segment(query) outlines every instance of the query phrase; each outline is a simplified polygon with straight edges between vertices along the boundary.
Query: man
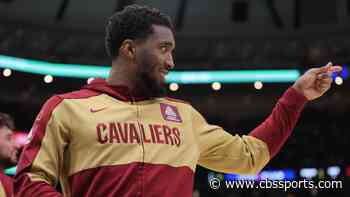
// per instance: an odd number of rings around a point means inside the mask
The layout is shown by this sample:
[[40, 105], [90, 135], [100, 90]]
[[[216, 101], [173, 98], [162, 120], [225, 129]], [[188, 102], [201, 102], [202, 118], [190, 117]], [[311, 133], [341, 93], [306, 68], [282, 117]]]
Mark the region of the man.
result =
[[11, 167], [17, 163], [17, 152], [18, 146], [13, 142], [12, 137], [12, 130], [14, 129], [14, 125], [13, 121], [10, 116], [4, 113], [0, 113], [0, 197], [9, 197], [13, 195], [13, 186], [12, 188], [13, 183], [12, 178], [7, 176], [3, 172], [5, 168]]
[[[218, 126], [207, 124], [204, 118], [188, 103], [164, 97], [165, 77], [169, 70], [174, 67], [172, 52], [175, 46], [172, 24], [167, 16], [154, 9], [134, 5], [126, 7], [123, 11], [115, 13], [109, 20], [106, 29], [106, 49], [112, 60], [112, 68], [107, 80], [97, 79], [80, 90], [66, 94], [54, 96], [45, 103], [35, 122], [31, 131], [31, 139], [25, 147], [18, 166], [14, 188], [16, 196], [86, 196], [148, 197], [152, 196], [171, 197], [175, 196], [188, 197], [192, 195], [194, 175], [197, 164], [216, 171], [247, 174], [257, 174], [279, 150], [290, 134], [306, 101], [315, 99], [323, 94], [330, 88], [331, 81], [330, 74], [341, 69], [329, 63], [326, 67], [311, 69], [289, 88], [275, 106], [271, 115], [260, 125], [246, 136], [231, 135]], [[64, 194], [59, 193], [54, 189], [59, 181]]]

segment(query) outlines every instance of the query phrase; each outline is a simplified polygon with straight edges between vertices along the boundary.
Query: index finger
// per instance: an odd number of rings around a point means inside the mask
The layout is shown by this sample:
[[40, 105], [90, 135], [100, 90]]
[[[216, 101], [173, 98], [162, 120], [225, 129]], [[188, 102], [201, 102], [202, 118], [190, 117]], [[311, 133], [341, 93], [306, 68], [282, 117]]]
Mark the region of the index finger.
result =
[[314, 73], [316, 74], [319, 74], [326, 73], [333, 65], [330, 61], [327, 65], [317, 68], [313, 68], [309, 71]]
[[342, 67], [340, 66], [331, 66], [328, 70], [328, 72], [333, 72], [331, 73], [335, 72], [339, 72], [342, 71]]

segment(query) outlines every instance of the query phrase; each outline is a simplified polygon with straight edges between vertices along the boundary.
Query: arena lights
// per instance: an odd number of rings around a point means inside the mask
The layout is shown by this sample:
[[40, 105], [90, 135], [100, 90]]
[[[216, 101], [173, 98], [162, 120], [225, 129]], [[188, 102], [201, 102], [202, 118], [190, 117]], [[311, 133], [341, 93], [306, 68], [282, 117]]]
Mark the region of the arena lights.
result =
[[89, 84], [96, 78], [91, 77], [89, 79], [88, 77], [87, 84]]
[[12, 72], [12, 70], [7, 68], [3, 70], [3, 76], [7, 77], [11, 76]]
[[340, 76], [345, 79], [349, 78], [348, 77], [348, 66], [347, 65], [343, 65], [342, 68], [343, 68], [341, 72], [340, 71]]
[[304, 178], [311, 179], [317, 176], [317, 172], [318, 172], [316, 168], [304, 168], [300, 170], [300, 176]]
[[224, 177], [225, 180], [232, 180], [230, 181], [239, 180], [252, 180], [257, 181], [259, 179], [257, 175], [246, 175], [230, 174], [225, 174]]
[[[324, 179], [325, 177], [324, 170], [321, 168], [317, 170], [316, 168], [302, 168], [299, 172], [299, 177], [297, 177], [296, 170], [290, 169], [270, 170], [266, 170], [260, 171], [262, 172], [257, 175], [248, 175], [228, 174], [224, 174], [225, 181], [226, 180], [252, 180], [257, 181], [269, 179], [267, 180], [282, 180], [286, 181], [287, 180], [306, 179], [310, 179], [317, 178], [317, 174], [318, 175], [318, 179]], [[327, 168], [327, 174], [333, 179], [334, 179], [338, 178], [341, 174], [341, 168], [338, 166], [331, 166]], [[343, 170], [346, 170], [346, 176], [350, 176], [350, 166]]]
[[342, 65], [336, 65], [338, 66], [342, 66], [342, 71], [339, 73], [333, 73], [333, 76], [332, 76], [334, 80], [337, 76], [343, 77], [341, 78], [346, 79], [348, 78], [348, 65], [344, 65], [346, 64]]
[[179, 89], [179, 85], [176, 83], [170, 83], [169, 85], [169, 89], [172, 91], [177, 91]]
[[334, 82], [338, 85], [342, 85], [343, 83], [343, 78], [339, 76], [337, 76], [334, 81], [336, 81]]
[[[214, 82], [227, 83], [249, 83], [257, 81], [273, 83], [286, 83], [295, 81], [300, 76], [300, 72], [295, 69], [286, 69], [282, 70], [237, 70], [215, 71], [170, 71], [166, 78], [167, 83], [190, 84], [210, 84]], [[97, 77], [106, 78], [110, 70], [110, 67], [104, 66], [82, 65], [66, 64], [52, 63], [41, 61], [25, 59], [0, 55], [0, 67], [5, 68], [9, 68], [14, 70], [36, 74], [57, 76], [62, 77], [84, 78]]]
[[221, 83], [219, 82], [216, 82], [212, 83], [212, 89], [216, 91], [220, 90], [221, 88]]
[[0, 67], [4, 68], [8, 68], [19, 71], [43, 75], [49, 75], [65, 77], [81, 78], [98, 77], [106, 77], [110, 69], [109, 67], [92, 66], [84, 65], [64, 64], [44, 62], [44, 61], [31, 60], [27, 59], [12, 57], [8, 56], [0, 55]]
[[44, 78], [44, 82], [47, 83], [51, 83], [53, 81], [53, 77], [50, 75], [46, 75]]
[[225, 174], [224, 177], [225, 180], [254, 180], [256, 181], [269, 179], [267, 180], [295, 180], [296, 178], [296, 174], [294, 170], [289, 169], [285, 169], [283, 170], [266, 170], [262, 171], [257, 175], [247, 175], [229, 174]]
[[262, 89], [263, 85], [264, 84], [260, 81], [256, 81], [255, 83], [254, 81], [254, 88], [258, 90]]
[[290, 169], [287, 169], [283, 170], [270, 170], [262, 171], [262, 173], [260, 175], [260, 179], [279, 180], [294, 180], [296, 176], [295, 173], [295, 171]]
[[4, 170], [4, 173], [8, 175], [15, 175], [16, 170], [16, 166], [10, 168], [8, 168]]
[[340, 174], [341, 170], [339, 166], [331, 166], [327, 168], [327, 173], [330, 177], [334, 179], [338, 177]]
[[300, 75], [299, 70], [257, 70], [221, 71], [172, 71], [167, 77], [167, 82], [175, 82], [183, 84], [204, 84], [216, 82], [225, 83], [249, 83], [257, 81], [267, 82], [272, 83], [279, 83], [292, 82], [296, 80]]

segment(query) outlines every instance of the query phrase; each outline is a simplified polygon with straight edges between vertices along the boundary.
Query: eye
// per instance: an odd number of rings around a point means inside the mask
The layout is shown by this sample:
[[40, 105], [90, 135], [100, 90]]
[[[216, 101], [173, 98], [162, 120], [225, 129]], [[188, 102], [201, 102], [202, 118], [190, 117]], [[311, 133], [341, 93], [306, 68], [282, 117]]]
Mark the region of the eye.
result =
[[165, 46], [161, 46], [161, 48], [160, 48], [163, 53], [166, 53], [167, 51], [167, 47]]

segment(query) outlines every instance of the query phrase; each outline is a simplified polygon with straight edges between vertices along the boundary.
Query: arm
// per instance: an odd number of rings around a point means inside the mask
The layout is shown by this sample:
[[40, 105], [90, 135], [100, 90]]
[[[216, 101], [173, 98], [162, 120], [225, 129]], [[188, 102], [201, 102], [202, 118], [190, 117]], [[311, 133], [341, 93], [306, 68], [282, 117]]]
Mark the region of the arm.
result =
[[331, 77], [332, 73], [340, 71], [342, 67], [334, 66], [330, 63], [323, 67], [311, 69], [308, 71], [296, 81], [292, 88], [289, 88], [279, 100], [269, 117], [261, 124], [246, 136], [241, 137], [237, 135], [233, 136], [227, 133], [221, 128], [216, 126], [208, 125], [204, 119], [198, 112], [194, 112], [193, 118], [194, 130], [198, 133], [199, 137], [200, 156], [199, 160], [199, 164], [210, 169], [223, 172], [233, 173], [254, 174], [260, 171], [272, 157], [276, 155], [287, 139], [292, 131], [307, 100], [313, 100], [323, 95], [330, 87], [332, 81]]
[[286, 92], [281, 98], [275, 106], [270, 116], [247, 136], [241, 136], [235, 135], [233, 136], [225, 131], [220, 127], [207, 124], [203, 117], [196, 111], [194, 115], [195, 119], [194, 122], [199, 133], [199, 140], [201, 155], [200, 154], [199, 164], [213, 170], [229, 173], [252, 174], [258, 173], [278, 151], [290, 134], [296, 123], [300, 113], [306, 101], [304, 97], [291, 88], [286, 91]]
[[63, 196], [54, 189], [58, 181], [58, 178], [61, 174], [63, 163], [63, 152], [68, 141], [67, 132], [61, 119], [60, 104], [62, 99], [58, 97], [53, 97], [46, 102], [35, 121], [28, 138], [29, 142], [24, 148], [19, 161], [14, 183], [14, 190], [15, 196], [27, 197], [46, 197], [44, 196], [56, 197]]
[[338, 66], [332, 66], [332, 63], [329, 63], [323, 67], [310, 69], [295, 82], [292, 88], [286, 91], [284, 95], [276, 105], [270, 117], [250, 133], [249, 135], [253, 136], [262, 140], [268, 145], [271, 158], [275, 156], [288, 138], [295, 124], [306, 101], [310, 101], [318, 98], [323, 95], [326, 91], [330, 89], [332, 81], [331, 75], [335, 72], [339, 72], [342, 68]]
[[279, 100], [275, 106], [272, 112], [268, 118], [262, 123], [252, 131], [249, 134], [249, 135], [261, 140], [267, 144], [269, 151], [270, 159], [276, 155], [279, 151], [290, 135], [294, 127], [307, 100], [303, 95], [298, 92], [293, 88], [289, 88]]

